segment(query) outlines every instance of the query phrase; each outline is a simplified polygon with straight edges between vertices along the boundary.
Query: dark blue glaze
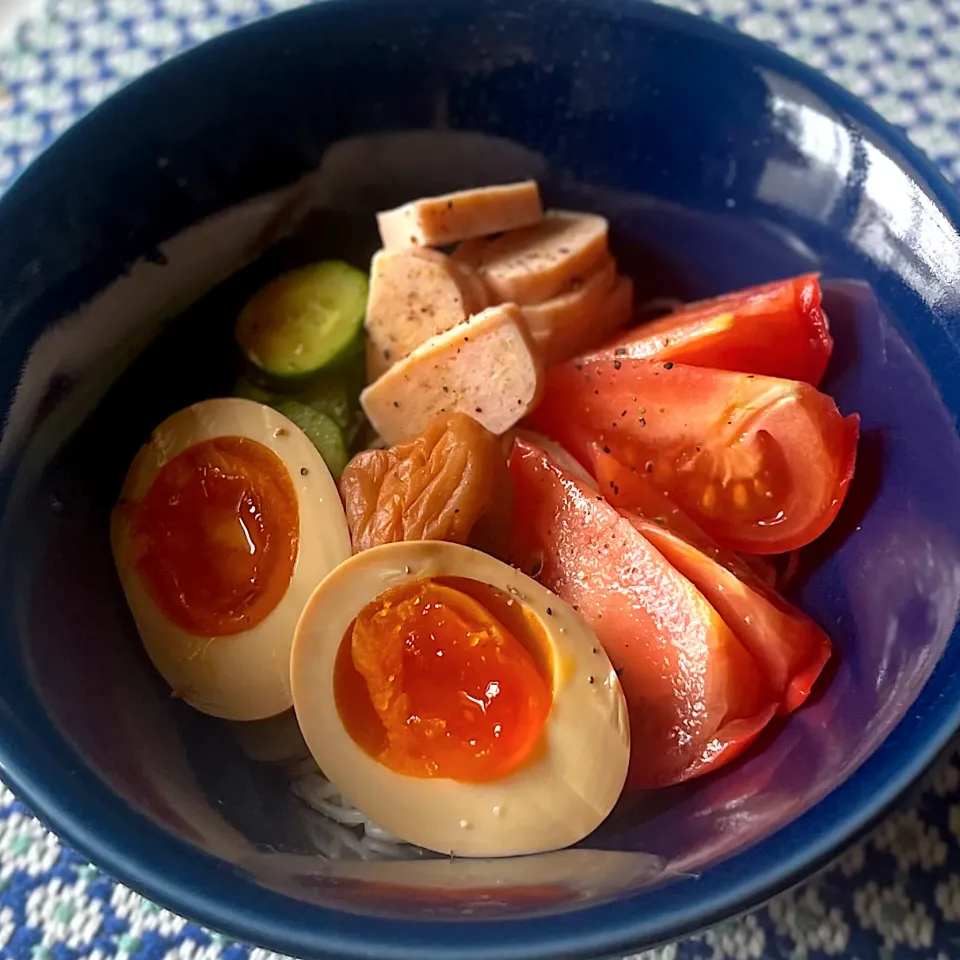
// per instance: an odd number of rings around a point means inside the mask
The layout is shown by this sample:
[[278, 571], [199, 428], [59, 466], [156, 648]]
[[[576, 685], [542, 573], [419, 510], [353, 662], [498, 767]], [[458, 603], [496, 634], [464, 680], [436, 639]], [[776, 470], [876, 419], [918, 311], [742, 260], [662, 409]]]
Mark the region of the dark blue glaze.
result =
[[[945, 744], [960, 722], [960, 638], [953, 634], [960, 591], [960, 447], [954, 421], [960, 406], [960, 204], [927, 161], [854, 98], [770, 48], [684, 15], [630, 0], [330, 0], [215, 40], [135, 83], [60, 139], [0, 201], [0, 399], [9, 408], [28, 352], [35, 347], [0, 453], [3, 532], [0, 590], [0, 758], [3, 776], [52, 827], [115, 876], [183, 914], [293, 955], [409, 960], [591, 956], [646, 946], [743, 910], [814, 870], [890, 806]], [[412, 872], [398, 890], [375, 863], [359, 874], [316, 865], [305, 820], [277, 777], [245, 761], [221, 725], [170, 700], [141, 653], [110, 562], [106, 517], [132, 453], [155, 422], [185, 402], [222, 389], [196, 356], [157, 342], [166, 367], [138, 365], [117, 381], [102, 317], [82, 313], [67, 328], [57, 322], [145, 258], [161, 291], [177, 264], [164, 265], [156, 247], [204, 218], [297, 179], [323, 163], [312, 189], [335, 208], [314, 240], [368, 254], [371, 211], [425, 191], [530, 175], [539, 176], [552, 202], [604, 211], [612, 221], [618, 252], [646, 296], [698, 297], [813, 268], [823, 271], [837, 346], [827, 385], [844, 411], [862, 414], [863, 440], [856, 483], [835, 527], [804, 558], [795, 598], [831, 633], [840, 654], [828, 686], [744, 759], [715, 776], [626, 805], [573, 858], [497, 864], [461, 893], [420, 883]], [[215, 338], [259, 267], [219, 289], [179, 323], [198, 339]], [[113, 312], [121, 334], [143, 322], [142, 288]], [[604, 861], [602, 851], [635, 852]]]

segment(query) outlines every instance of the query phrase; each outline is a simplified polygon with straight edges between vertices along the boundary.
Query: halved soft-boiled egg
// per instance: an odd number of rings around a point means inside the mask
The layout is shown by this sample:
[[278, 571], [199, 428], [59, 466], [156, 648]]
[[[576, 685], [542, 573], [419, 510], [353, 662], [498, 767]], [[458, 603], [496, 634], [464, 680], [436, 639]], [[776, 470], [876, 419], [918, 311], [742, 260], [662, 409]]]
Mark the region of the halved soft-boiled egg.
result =
[[272, 408], [244, 399], [216, 399], [198, 403], [171, 416], [156, 429], [132, 462], [111, 520], [111, 541], [117, 570], [146, 651], [175, 694], [202, 712], [232, 720], [257, 720], [278, 714], [291, 706], [289, 658], [297, 621], [313, 590], [328, 573], [351, 554], [349, 534], [336, 485], [319, 453], [299, 428]]
[[581, 840], [607, 818], [625, 782], [630, 746], [626, 706], [617, 676], [591, 629], [568, 605], [530, 578], [485, 553], [453, 543], [420, 541], [385, 545], [362, 552], [334, 570], [317, 589], [300, 618], [290, 660], [295, 713], [308, 746], [325, 775], [371, 820], [408, 842], [451, 855], [484, 857], [516, 855], [559, 849]]

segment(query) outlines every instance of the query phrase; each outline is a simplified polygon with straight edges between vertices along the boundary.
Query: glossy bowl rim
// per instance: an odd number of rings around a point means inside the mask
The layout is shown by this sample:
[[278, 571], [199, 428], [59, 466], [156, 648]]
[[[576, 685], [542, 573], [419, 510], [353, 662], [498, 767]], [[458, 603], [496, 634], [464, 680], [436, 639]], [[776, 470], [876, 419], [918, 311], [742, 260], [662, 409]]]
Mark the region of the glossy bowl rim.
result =
[[[111, 876], [180, 915], [243, 940], [294, 956], [319, 956], [350, 960], [444, 960], [455, 953], [461, 960], [547, 960], [554, 957], [611, 956], [673, 940], [750, 909], [811, 875], [886, 814], [947, 746], [960, 725], [960, 697], [955, 696], [922, 713], [911, 708], [879, 746], [853, 774], [803, 814], [764, 839], [712, 866], [698, 880], [672, 883], [602, 904], [535, 918], [444, 922], [386, 919], [293, 901], [261, 888], [224, 862], [174, 837], [130, 807], [130, 820], [106, 837], [45, 779], [42, 759], [9, 736], [0, 737], [0, 774], [13, 791], [51, 830]], [[711, 20], [644, 0], [598, 0], [596, 10], [637, 4], [647, 22], [705, 38], [790, 78], [868, 132], [899, 167], [933, 197], [955, 232], [960, 234], [960, 198], [936, 166], [904, 134], [860, 100], [820, 72], [766, 43]], [[327, 0], [258, 20], [186, 50], [130, 83], [75, 123], [36, 158], [0, 196], [0, 215], [28, 172], [46, 163], [53, 145], [80, 137], [90, 118], [134, 100], [155, 74], [176, 69], [180, 58], [215, 56], [220, 45], [242, 42], [246, 32], [263, 29], [265, 22], [311, 16], [318, 7], [350, 3], [361, 17], [364, 4], [378, 0]], [[942, 671], [942, 659], [918, 696], [918, 701]], [[260, 914], [244, 905], [244, 900], [263, 908]], [[948, 643], [960, 643], [956, 625]], [[0, 709], [0, 734], [8, 721]], [[150, 852], [136, 852], [146, 843]]]

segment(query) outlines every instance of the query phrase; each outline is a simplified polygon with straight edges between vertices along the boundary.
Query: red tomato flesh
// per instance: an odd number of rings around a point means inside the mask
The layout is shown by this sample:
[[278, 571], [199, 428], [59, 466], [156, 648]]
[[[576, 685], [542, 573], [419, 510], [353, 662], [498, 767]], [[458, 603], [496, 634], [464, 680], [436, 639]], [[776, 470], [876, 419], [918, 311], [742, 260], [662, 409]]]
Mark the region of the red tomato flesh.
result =
[[628, 786], [650, 788], [678, 782], [723, 765], [747, 747], [774, 714], [778, 706], [752, 657], [699, 590], [672, 566], [633, 525], [587, 484], [556, 466], [541, 449], [517, 439], [510, 460], [516, 506], [514, 562], [523, 569], [540, 566], [539, 580], [578, 610], [594, 630], [620, 676], [630, 718], [632, 744]]
[[841, 506], [854, 471], [859, 422], [857, 415], [842, 417], [832, 399], [802, 382], [676, 364], [617, 358], [561, 364], [549, 370], [544, 398], [533, 416], [534, 424], [588, 466], [590, 445], [595, 442], [611, 452], [624, 466], [642, 471], [720, 545], [730, 550], [761, 554], [784, 553], [812, 542], [831, 524]]
[[637, 530], [684, 576], [703, 594], [759, 665], [766, 682], [779, 699], [778, 713], [787, 714], [798, 708], [808, 697], [812, 687], [832, 653], [829, 638], [815, 623], [764, 583], [738, 556], [717, 546], [643, 477], [598, 448], [594, 452], [594, 469], [599, 482], [616, 508], [636, 511], [627, 515]]
[[588, 360], [622, 358], [668, 361], [802, 381], [817, 386], [822, 379], [833, 349], [833, 342], [822, 306], [819, 280], [816, 275], [805, 275], [752, 288], [709, 300], [689, 304], [669, 314], [627, 332], [583, 358]]
[[746, 568], [750, 575], [760, 580], [768, 587], [774, 588], [777, 577], [776, 570], [769, 558], [753, 554], [741, 554], [722, 548], [699, 527], [671, 498], [668, 493], [654, 486], [648, 474], [636, 468], [628, 468], [597, 444], [590, 446], [591, 471], [607, 500], [616, 508], [641, 514], [683, 538], [702, 552], [725, 566], [735, 564], [738, 569]]

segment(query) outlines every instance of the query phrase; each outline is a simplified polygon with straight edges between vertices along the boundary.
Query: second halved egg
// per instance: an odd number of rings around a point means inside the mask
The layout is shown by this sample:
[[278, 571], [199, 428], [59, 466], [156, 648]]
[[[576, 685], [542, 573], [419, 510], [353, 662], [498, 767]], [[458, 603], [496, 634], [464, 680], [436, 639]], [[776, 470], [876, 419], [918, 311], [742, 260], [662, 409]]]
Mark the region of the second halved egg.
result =
[[336, 568], [317, 589], [300, 618], [291, 658], [291, 683], [297, 717], [307, 745], [326, 776], [372, 821], [410, 843], [457, 856], [508, 856], [563, 848], [584, 838], [606, 818], [621, 793], [629, 760], [629, 731], [625, 703], [616, 674], [592, 631], [571, 608], [526, 575], [477, 550], [451, 543], [422, 541], [391, 544], [367, 550]]

